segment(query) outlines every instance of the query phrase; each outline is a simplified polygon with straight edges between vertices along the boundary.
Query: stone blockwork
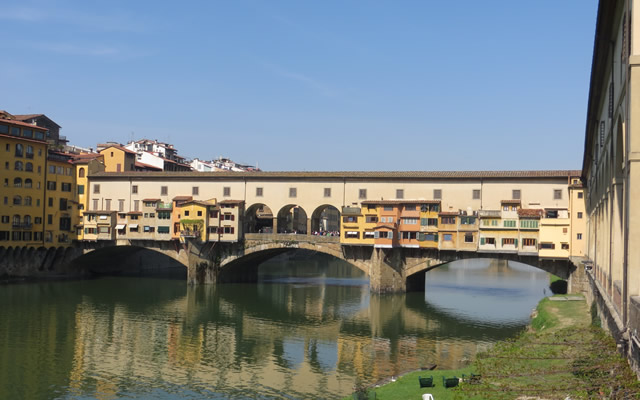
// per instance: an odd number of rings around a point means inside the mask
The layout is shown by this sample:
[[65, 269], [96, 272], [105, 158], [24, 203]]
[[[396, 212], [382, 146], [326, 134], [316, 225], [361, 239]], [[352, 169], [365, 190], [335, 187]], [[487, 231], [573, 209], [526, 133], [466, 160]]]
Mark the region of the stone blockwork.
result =
[[72, 266], [72, 261], [83, 254], [81, 249], [70, 247], [64, 248], [7, 247], [0, 247], [0, 277], [15, 278], [50, 278], [82, 276], [84, 271], [74, 269]]

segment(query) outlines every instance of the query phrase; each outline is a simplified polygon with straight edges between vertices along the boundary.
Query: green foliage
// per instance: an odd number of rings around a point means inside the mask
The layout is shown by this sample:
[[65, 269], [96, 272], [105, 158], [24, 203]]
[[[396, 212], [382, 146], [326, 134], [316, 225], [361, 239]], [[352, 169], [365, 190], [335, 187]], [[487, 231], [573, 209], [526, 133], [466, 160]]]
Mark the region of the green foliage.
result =
[[598, 314], [598, 311], [596, 302], [594, 300], [591, 305], [590, 310], [591, 318], [591, 322], [592, 326], [600, 328], [601, 326], [601, 321]]
[[538, 305], [536, 309], [536, 315], [531, 322], [531, 326], [534, 330], [538, 331], [556, 326], [558, 321], [556, 317], [548, 311], [548, 307], [550, 300], [545, 297]]
[[191, 225], [195, 225], [202, 226], [204, 223], [205, 222], [201, 219], [181, 219], [180, 221], [184, 226]]

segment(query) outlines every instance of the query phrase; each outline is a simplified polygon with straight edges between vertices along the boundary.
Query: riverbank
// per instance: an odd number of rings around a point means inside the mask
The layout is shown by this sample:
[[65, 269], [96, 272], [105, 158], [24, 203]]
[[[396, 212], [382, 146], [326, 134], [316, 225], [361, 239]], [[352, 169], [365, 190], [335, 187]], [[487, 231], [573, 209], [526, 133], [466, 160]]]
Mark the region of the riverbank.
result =
[[[544, 299], [539, 303], [529, 328], [513, 340], [501, 342], [485, 353], [481, 353], [469, 368], [450, 371], [417, 371], [409, 373], [388, 384], [368, 390], [375, 391], [375, 400], [420, 399], [423, 393], [431, 393], [436, 400], [459, 399], [587, 399], [591, 398], [608, 399], [640, 399], [640, 386], [636, 377], [631, 371], [626, 360], [616, 352], [616, 343], [597, 324], [592, 323], [592, 313], [582, 296], [560, 295]], [[447, 377], [467, 375], [472, 372], [482, 376], [478, 383], [462, 382], [458, 388], [444, 389], [441, 377]], [[432, 376], [436, 387], [430, 388], [419, 388], [418, 376]]]

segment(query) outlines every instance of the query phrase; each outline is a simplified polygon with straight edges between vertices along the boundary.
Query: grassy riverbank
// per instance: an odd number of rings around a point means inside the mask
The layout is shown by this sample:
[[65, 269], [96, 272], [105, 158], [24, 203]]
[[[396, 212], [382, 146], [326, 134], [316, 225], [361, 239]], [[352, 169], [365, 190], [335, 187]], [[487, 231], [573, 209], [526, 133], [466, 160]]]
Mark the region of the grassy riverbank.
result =
[[[435, 400], [460, 399], [488, 399], [492, 400], [525, 398], [534, 399], [606, 399], [640, 399], [640, 386], [635, 376], [630, 370], [625, 359], [618, 355], [614, 340], [591, 321], [591, 314], [583, 297], [560, 295], [544, 299], [538, 305], [536, 314], [529, 329], [513, 340], [498, 343], [488, 352], [479, 354], [472, 366], [463, 370], [449, 371], [416, 371], [403, 376], [396, 381], [375, 389], [376, 400], [421, 399], [422, 393], [431, 393]], [[482, 378], [478, 384], [462, 383], [460, 387], [452, 389], [443, 389], [442, 376], [461, 376], [470, 372], [481, 374]], [[435, 388], [419, 388], [418, 375], [434, 376]]]

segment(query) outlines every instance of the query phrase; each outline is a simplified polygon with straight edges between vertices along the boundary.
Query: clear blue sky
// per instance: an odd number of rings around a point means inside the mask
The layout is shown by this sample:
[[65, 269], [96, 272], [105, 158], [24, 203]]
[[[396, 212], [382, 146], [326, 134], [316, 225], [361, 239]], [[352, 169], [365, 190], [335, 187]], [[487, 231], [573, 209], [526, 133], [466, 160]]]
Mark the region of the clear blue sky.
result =
[[0, 10], [1, 85], [0, 108], [16, 114], [44, 113], [60, 124], [72, 144], [89, 147], [99, 142], [148, 138], [172, 142], [183, 156], [210, 159], [221, 155], [269, 170], [406, 170], [581, 169], [585, 119], [597, 5], [597, 0], [477, 1], [273, 1], [251, 0], [215, 1], [4, 1]]

